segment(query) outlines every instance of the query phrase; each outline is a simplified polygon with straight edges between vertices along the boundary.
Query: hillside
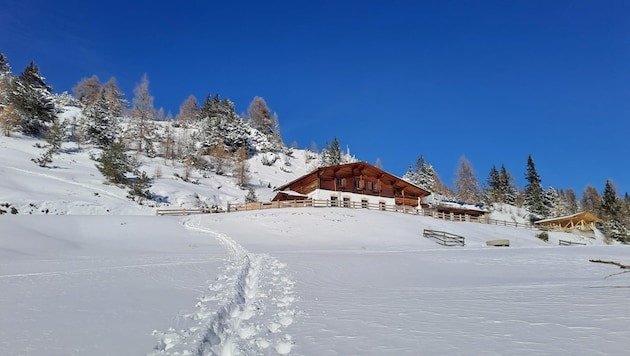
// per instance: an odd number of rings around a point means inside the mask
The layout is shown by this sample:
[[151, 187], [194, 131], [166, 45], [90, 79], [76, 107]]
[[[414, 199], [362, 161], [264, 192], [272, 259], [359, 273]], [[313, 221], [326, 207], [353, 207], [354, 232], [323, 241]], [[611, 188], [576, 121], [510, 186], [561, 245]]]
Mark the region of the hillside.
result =
[[[77, 144], [69, 142], [63, 144], [61, 153], [53, 157], [51, 168], [42, 168], [30, 161], [42, 153], [34, 145], [43, 141], [17, 134], [12, 137], [0, 137], [0, 150], [3, 154], [0, 160], [0, 175], [5, 178], [0, 182], [0, 202], [8, 212], [13, 207], [21, 214], [115, 214], [119, 215], [134, 214], [154, 214], [156, 206], [189, 208], [218, 206], [225, 209], [228, 202], [243, 202], [247, 191], [238, 187], [229, 172], [224, 175], [204, 174], [194, 169], [187, 183], [175, 175], [183, 176], [184, 167], [180, 162], [157, 158], [140, 157], [140, 171], [146, 171], [153, 181], [151, 192], [156, 196], [155, 201], [146, 201], [143, 207], [126, 198], [127, 193], [125, 189], [104, 183], [105, 179], [95, 166], [95, 161], [90, 159], [91, 154], [98, 154], [99, 150], [89, 146], [77, 150]], [[291, 156], [269, 153], [255, 155], [248, 160], [251, 177], [251, 186], [260, 200], [267, 201], [273, 197], [273, 188], [304, 174], [314, 168], [306, 160], [307, 151], [294, 150]], [[80, 115], [80, 110], [69, 107], [62, 115], [62, 120]], [[278, 159], [271, 165], [263, 164], [269, 154]]]

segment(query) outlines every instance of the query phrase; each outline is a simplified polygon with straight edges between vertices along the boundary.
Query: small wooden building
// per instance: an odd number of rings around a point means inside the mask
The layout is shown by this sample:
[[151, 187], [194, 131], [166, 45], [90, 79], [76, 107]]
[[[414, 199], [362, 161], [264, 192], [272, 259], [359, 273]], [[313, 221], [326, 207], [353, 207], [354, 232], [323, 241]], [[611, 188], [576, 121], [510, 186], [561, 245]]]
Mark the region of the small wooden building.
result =
[[[596, 228], [595, 224], [603, 221], [589, 212], [581, 212], [575, 214], [541, 220], [535, 222], [536, 225], [542, 226], [554, 231], [575, 232], [573, 231], [586, 232], [593, 232]], [[585, 235], [582, 232], [581, 235]]]
[[272, 201], [309, 199], [330, 200], [332, 205], [349, 206], [351, 202], [365, 204], [392, 205], [415, 207], [420, 206], [423, 198], [431, 193], [396, 176], [386, 172], [366, 162], [356, 162], [336, 166], [322, 167], [276, 189], [277, 193]]

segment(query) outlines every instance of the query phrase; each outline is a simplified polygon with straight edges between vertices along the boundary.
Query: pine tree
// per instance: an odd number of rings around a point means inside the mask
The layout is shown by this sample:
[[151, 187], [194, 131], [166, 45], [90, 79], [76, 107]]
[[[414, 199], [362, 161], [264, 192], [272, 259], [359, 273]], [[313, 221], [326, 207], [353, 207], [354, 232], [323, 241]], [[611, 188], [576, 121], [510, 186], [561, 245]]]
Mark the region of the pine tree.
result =
[[274, 150], [278, 151], [285, 147], [283, 140], [281, 136], [280, 127], [278, 116], [278, 114], [274, 112], [272, 115], [272, 131], [270, 139], [271, 142], [274, 147]]
[[9, 75], [11, 74], [11, 69], [8, 60], [5, 55], [1, 52], [0, 53], [0, 76]]
[[43, 134], [47, 124], [52, 123], [56, 117], [56, 113], [51, 94], [52, 88], [46, 84], [45, 79], [40, 75], [38, 67], [32, 61], [25, 69], [19, 77], [12, 81], [12, 87], [9, 97], [9, 101], [13, 103], [19, 114], [21, 130], [24, 134], [37, 137]]
[[330, 159], [330, 147], [328, 141], [326, 141], [322, 150], [320, 154], [318, 165], [320, 167], [326, 167], [331, 166]]
[[529, 210], [533, 217], [539, 219], [547, 217], [549, 214], [549, 210], [545, 203], [545, 194], [541, 184], [541, 179], [536, 171], [534, 162], [530, 154], [527, 163], [527, 170], [526, 179], [528, 183], [525, 188], [525, 205]]
[[619, 198], [617, 196], [616, 190], [611, 181], [607, 179], [601, 202], [601, 208], [602, 216], [604, 219], [604, 234], [609, 237], [625, 243], [630, 243], [630, 228], [625, 223], [627, 222], [625, 218], [622, 214], [622, 205]]
[[512, 205], [516, 205], [517, 200], [518, 192], [513, 176], [508, 172], [504, 165], [502, 165], [500, 170], [499, 177], [499, 185], [502, 199], [502, 202], [508, 204]]
[[42, 146], [36, 145], [36, 147], [42, 148], [44, 151], [40, 157], [36, 159], [32, 159], [33, 162], [37, 164], [41, 167], [46, 167], [50, 163], [52, 163], [52, 158], [54, 154], [58, 154], [61, 149], [61, 146], [65, 138], [65, 130], [59, 120], [54, 120], [53, 124], [46, 130], [45, 138], [47, 145]]
[[455, 182], [455, 186], [457, 190], [456, 198], [461, 201], [469, 203], [478, 203], [481, 199], [480, 187], [478, 181], [471, 164], [464, 156], [462, 156], [458, 170], [456, 174], [457, 178]]
[[83, 134], [82, 136], [85, 141], [93, 144], [100, 148], [106, 148], [117, 140], [118, 136], [118, 122], [112, 113], [109, 109], [105, 95], [104, 90], [101, 90], [96, 100], [84, 108], [83, 113], [84, 117], [83, 130]]
[[563, 216], [563, 206], [559, 192], [550, 185], [544, 195], [545, 199], [545, 206], [547, 206], [550, 216]]
[[108, 182], [115, 184], [126, 184], [128, 180], [126, 175], [134, 171], [134, 166], [131, 157], [128, 156], [125, 151], [125, 146], [123, 142], [119, 140], [114, 143], [102, 151], [101, 155], [96, 159], [98, 163], [96, 165], [97, 169], [101, 172]]
[[407, 171], [402, 178], [428, 191], [434, 191], [435, 179], [436, 174], [431, 164], [424, 159], [421, 154], [416, 161], [415, 167], [409, 166]]
[[231, 152], [235, 152], [241, 147], [245, 147], [249, 150], [249, 136], [244, 123], [240, 117], [235, 113], [234, 104], [228, 99], [220, 100], [218, 93], [213, 98], [208, 94], [204, 103], [197, 114], [196, 124], [200, 132], [199, 140], [205, 149], [216, 146], [222, 139], [225, 148]]
[[407, 181], [413, 184], [416, 184], [417, 182], [416, 173], [414, 169], [413, 169], [411, 165], [409, 165], [407, 170], [405, 174], [402, 177], [402, 179]]
[[609, 220], [619, 220], [620, 207], [617, 196], [616, 191], [612, 184], [610, 180], [607, 180], [605, 186], [601, 201], [601, 208], [602, 216]]
[[129, 180], [128, 183], [129, 188], [127, 198], [131, 200], [136, 201], [140, 204], [146, 199], [152, 199], [153, 195], [150, 191], [151, 184], [151, 180], [145, 171], [140, 172], [136, 171], [136, 178]]
[[51, 87], [45, 82], [45, 78], [41, 75], [39, 69], [35, 63], [31, 61], [24, 71], [20, 74], [19, 78], [21, 83], [36, 89], [40, 89], [44, 90], [49, 93], [52, 91], [52, 87]]
[[245, 197], [245, 202], [248, 203], [257, 202], [258, 200], [258, 198], [253, 188], [250, 187], [246, 196]]
[[488, 176], [487, 181], [487, 188], [485, 191], [485, 198], [486, 202], [490, 204], [495, 203], [502, 203], [504, 200], [502, 194], [500, 176], [499, 171], [497, 170], [495, 165], [493, 165]]
[[332, 166], [338, 165], [342, 163], [342, 156], [339, 142], [336, 136], [335, 136], [330, 146], [329, 153], [329, 165]]

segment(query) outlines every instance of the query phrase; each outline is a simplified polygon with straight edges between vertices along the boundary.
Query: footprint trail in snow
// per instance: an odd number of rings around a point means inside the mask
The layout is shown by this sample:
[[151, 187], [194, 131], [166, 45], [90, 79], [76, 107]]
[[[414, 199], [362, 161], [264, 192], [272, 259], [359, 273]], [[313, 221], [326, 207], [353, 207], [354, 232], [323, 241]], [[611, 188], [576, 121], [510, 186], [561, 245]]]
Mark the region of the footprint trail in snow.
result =
[[199, 217], [184, 222], [186, 228], [213, 235], [228, 252], [228, 259], [216, 279], [208, 288], [209, 293], [198, 299], [195, 312], [185, 315], [185, 319], [194, 325], [180, 330], [172, 328], [165, 332], [153, 332], [159, 339], [158, 344], [150, 355], [216, 355], [225, 356], [248, 355], [285, 355], [290, 353], [294, 345], [291, 335], [285, 331], [294, 321], [296, 311], [293, 304], [297, 299], [294, 292], [294, 283], [288, 275], [285, 264], [273, 257], [266, 254], [253, 254], [229, 237], [200, 226]]

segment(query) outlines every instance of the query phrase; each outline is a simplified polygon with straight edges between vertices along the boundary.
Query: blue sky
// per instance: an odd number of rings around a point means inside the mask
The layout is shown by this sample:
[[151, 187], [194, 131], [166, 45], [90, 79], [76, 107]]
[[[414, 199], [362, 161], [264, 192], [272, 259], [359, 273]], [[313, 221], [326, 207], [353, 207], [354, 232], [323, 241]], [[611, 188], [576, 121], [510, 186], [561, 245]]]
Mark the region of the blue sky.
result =
[[308, 148], [315, 141], [320, 149], [335, 136], [359, 159], [373, 163], [379, 158], [386, 170], [401, 176], [420, 154], [435, 167], [444, 182], [451, 185], [461, 156], [466, 156], [483, 183], [492, 165], [504, 165], [523, 187], [528, 154], [532, 155], [544, 187], [573, 188], [579, 196], [588, 183], [602, 192], [606, 179], [614, 181], [620, 193], [630, 192], [630, 20], [630, 1], [304, 1], [109, 1], [105, 2], [71, 1], [8, 0], [0, 11], [0, 47], [17, 75], [33, 59], [56, 92], [69, 91], [81, 79], [95, 74], [104, 82], [114, 75], [130, 101], [134, 86], [146, 72], [155, 104], [176, 115], [182, 102], [192, 93], [201, 102], [209, 92], [233, 100], [239, 113], [245, 112], [254, 96], [263, 96], [271, 110], [278, 113], [284, 141]]

